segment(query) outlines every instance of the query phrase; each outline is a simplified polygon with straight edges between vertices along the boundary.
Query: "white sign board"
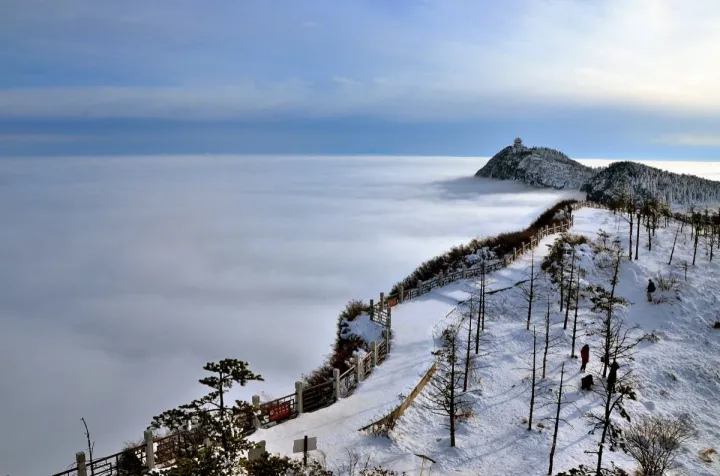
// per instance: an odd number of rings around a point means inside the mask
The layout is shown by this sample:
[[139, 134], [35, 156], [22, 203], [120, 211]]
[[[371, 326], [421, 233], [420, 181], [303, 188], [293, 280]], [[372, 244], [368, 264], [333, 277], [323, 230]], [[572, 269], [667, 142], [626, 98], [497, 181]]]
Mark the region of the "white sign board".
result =
[[305, 451], [313, 451], [317, 449], [317, 437], [307, 437], [307, 448], [304, 447], [305, 443], [305, 439], [294, 440], [293, 447], [293, 453], [302, 453]]

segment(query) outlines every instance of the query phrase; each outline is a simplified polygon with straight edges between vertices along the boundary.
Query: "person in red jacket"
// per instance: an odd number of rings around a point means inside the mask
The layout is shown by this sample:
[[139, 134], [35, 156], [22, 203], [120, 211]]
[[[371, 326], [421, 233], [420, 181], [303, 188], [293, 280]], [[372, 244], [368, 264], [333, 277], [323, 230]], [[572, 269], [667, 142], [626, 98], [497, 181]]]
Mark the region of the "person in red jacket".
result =
[[580, 353], [581, 355], [581, 359], [582, 363], [580, 371], [584, 372], [586, 368], [586, 366], [589, 360], [589, 344], [588, 346], [587, 344], [582, 347]]

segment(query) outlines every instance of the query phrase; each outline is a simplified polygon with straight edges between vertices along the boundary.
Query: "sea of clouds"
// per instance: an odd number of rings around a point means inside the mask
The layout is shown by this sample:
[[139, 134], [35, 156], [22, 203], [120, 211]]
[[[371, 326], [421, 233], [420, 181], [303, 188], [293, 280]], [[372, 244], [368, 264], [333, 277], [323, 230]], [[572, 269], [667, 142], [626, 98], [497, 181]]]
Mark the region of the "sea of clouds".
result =
[[[335, 332], [335, 317], [350, 298], [374, 299], [425, 260], [471, 238], [522, 228], [544, 209], [571, 192], [532, 190], [517, 184], [471, 178], [487, 159], [431, 157], [153, 157], [0, 159], [0, 429], [0, 474], [14, 476], [51, 474], [65, 469], [85, 445], [81, 416], [88, 420], [98, 457], [119, 451], [124, 441], [140, 438], [153, 415], [201, 395], [202, 364], [230, 356], [246, 361], [267, 380], [236, 393], [244, 399], [255, 393], [278, 397], [293, 392], [293, 382], [318, 366], [329, 351]], [[718, 164], [704, 162], [689, 166], [697, 174], [720, 177]], [[664, 162], [652, 165], [683, 171], [685, 164]]]

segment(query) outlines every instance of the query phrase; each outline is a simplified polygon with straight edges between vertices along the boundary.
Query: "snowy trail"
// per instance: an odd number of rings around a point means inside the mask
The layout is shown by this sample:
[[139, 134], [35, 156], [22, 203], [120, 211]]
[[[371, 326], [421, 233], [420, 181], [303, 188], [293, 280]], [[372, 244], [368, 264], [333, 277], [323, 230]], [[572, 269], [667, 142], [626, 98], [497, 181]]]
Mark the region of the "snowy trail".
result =
[[[413, 300], [393, 307], [393, 324], [394, 336], [391, 352], [386, 361], [361, 383], [352, 395], [324, 409], [303, 415], [277, 426], [257, 431], [249, 439], [255, 441], [266, 440], [266, 448], [270, 453], [291, 454], [293, 440], [306, 436], [317, 437], [318, 449], [326, 454], [329, 460], [343, 459], [347, 454], [347, 449], [355, 448], [365, 453], [370, 444], [375, 461], [391, 462], [390, 466], [409, 470], [417, 468], [417, 458], [397, 455], [399, 447], [386, 439], [368, 436], [358, 430], [383, 416], [399, 404], [399, 394], [407, 395], [416, 385], [433, 363], [431, 352], [435, 349], [433, 336], [435, 331], [440, 329], [459, 302], [470, 297], [472, 281], [466, 280], [440, 288]], [[520, 279], [523, 271], [529, 266], [531, 254], [527, 254], [507, 267], [489, 275], [489, 290], [510, 286]], [[545, 255], [556, 234], [542, 239], [535, 253], [536, 259]]]
[[409, 393], [432, 364], [433, 330], [435, 324], [455, 308], [458, 300], [453, 297], [456, 285], [438, 289], [418, 299], [393, 308], [393, 327], [395, 335], [390, 354], [384, 363], [376, 368], [366, 380], [360, 383], [354, 393], [327, 408], [311, 413], [304, 414], [295, 419], [274, 427], [256, 432], [251, 438], [256, 441], [265, 439], [268, 452], [290, 453], [293, 440], [301, 438], [305, 435], [318, 437], [318, 448], [333, 454], [335, 449], [350, 447], [361, 434], [358, 429], [383, 416], [399, 403], [398, 395]]

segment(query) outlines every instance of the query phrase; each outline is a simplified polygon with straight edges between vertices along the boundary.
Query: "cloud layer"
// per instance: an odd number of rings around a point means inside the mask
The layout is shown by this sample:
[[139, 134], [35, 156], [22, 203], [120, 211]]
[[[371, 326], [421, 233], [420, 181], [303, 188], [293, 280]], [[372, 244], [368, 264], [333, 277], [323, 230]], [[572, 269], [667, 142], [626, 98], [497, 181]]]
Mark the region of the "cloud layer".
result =
[[247, 360], [268, 382], [250, 386], [241, 396], [264, 392], [277, 397], [290, 392], [296, 379], [320, 365], [335, 335], [335, 317], [349, 299], [376, 297], [426, 259], [472, 237], [523, 226], [559, 194], [541, 191], [519, 194], [523, 187], [491, 183], [472, 188], [454, 179], [472, 174], [483, 159], [409, 158], [138, 157], [134, 158], [0, 160], [0, 211], [0, 340], [0, 402], [0, 474], [36, 476], [61, 471], [85, 445], [81, 417], [85, 417], [95, 438], [97, 455], [113, 454], [124, 441], [139, 438], [153, 415], [198, 396], [202, 364], [229, 356]]
[[320, 0], [290, 4], [279, 10], [262, 1], [217, 2], [212, 10], [188, 1], [174, 2], [173, 8], [134, 0], [116, 6], [86, 0], [65, 1], [62, 8], [46, 0], [5, 1], [0, 21], [1, 58], [11, 73], [0, 84], [0, 112], [10, 117], [161, 117], [228, 118], [287, 115], [322, 117], [342, 115], [374, 115], [407, 121], [452, 120], [543, 111], [572, 106], [629, 108], [673, 114], [717, 117], [720, 113], [720, 65], [713, 61], [720, 43], [720, 4], [711, 0], [654, 0], [589, 2], [552, 0], [525, 0], [504, 4], [465, 1], [339, 2]]

